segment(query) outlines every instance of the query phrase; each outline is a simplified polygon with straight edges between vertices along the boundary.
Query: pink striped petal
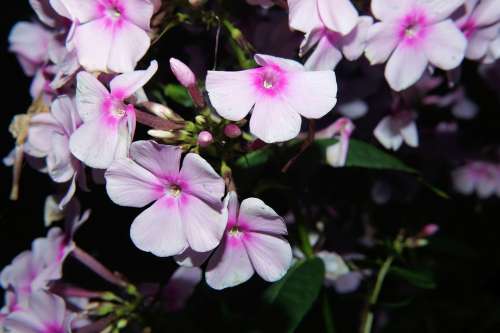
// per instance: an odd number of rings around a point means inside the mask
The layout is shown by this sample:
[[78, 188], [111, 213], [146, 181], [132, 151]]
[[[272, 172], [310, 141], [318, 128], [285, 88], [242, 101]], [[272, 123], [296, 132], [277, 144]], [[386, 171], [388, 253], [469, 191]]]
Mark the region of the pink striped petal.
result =
[[415, 49], [415, 48], [404, 44], [400, 44], [390, 58], [386, 66], [385, 72], [385, 76], [392, 89], [396, 91], [401, 91], [407, 89], [418, 81], [422, 76], [428, 65], [428, 61], [425, 53]]
[[317, 0], [288, 0], [289, 14], [289, 22], [291, 29], [298, 30], [307, 33], [316, 28], [323, 25], [319, 16]]
[[139, 27], [144, 30], [150, 30], [150, 23], [154, 10], [154, 6], [151, 0], [119, 0], [123, 7], [123, 16], [129, 21], [133, 23]]
[[109, 92], [99, 80], [89, 73], [85, 72], [80, 72], [77, 76], [77, 80], [76, 103], [78, 112], [83, 121], [87, 122], [95, 119], [100, 115], [101, 107], [105, 100], [109, 96]]
[[398, 24], [391, 24], [383, 22], [377, 22], [368, 29], [367, 38], [367, 45], [365, 51], [365, 55], [372, 65], [377, 64], [384, 63], [397, 47], [399, 41], [397, 33], [394, 32], [398, 30]]
[[[100, 18], [78, 26], [76, 27], [73, 39], [79, 61], [82, 66], [88, 71], [99, 71], [104, 72], [108, 71], [108, 61], [111, 51], [116, 47], [114, 44], [114, 34], [113, 29], [107, 26], [107, 20], [104, 18]], [[128, 71], [132, 71], [133, 67], [128, 69]]]
[[[467, 41], [465, 37], [455, 24], [450, 20], [446, 20], [446, 21], [438, 23], [432, 26], [423, 46], [425, 55], [428, 57], [430, 63], [439, 68], [445, 70], [450, 70], [458, 67], [463, 60], [467, 46]], [[439, 48], [435, 46], [439, 44]]]
[[159, 144], [153, 141], [142, 141], [135, 141], [130, 148], [130, 157], [136, 162], [144, 168], [149, 171], [157, 177], [161, 177], [165, 178], [169, 176], [176, 176], [179, 172], [180, 162], [182, 151], [179, 147]]
[[245, 230], [252, 232], [257, 232], [278, 235], [287, 235], [287, 229], [283, 219], [270, 207], [265, 204], [262, 200], [255, 198], [247, 198], [241, 203], [238, 220], [238, 224]]
[[111, 94], [115, 97], [119, 99], [123, 100], [131, 96], [146, 84], [156, 72], [158, 68], [158, 64], [157, 61], [153, 60], [147, 70], [140, 70], [122, 74], [113, 79], [110, 83]]
[[357, 11], [350, 0], [318, 0], [318, 9], [320, 17], [324, 25], [330, 30], [338, 32], [344, 35], [350, 33], [356, 25], [359, 16]]

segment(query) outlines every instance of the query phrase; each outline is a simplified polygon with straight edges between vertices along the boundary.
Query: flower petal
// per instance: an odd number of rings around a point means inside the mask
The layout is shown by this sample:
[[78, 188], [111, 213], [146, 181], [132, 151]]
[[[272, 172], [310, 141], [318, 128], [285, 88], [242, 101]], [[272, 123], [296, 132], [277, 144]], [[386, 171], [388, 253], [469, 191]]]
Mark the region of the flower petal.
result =
[[402, 44], [400, 44], [393, 53], [386, 66], [385, 72], [385, 76], [392, 89], [396, 91], [401, 91], [407, 89], [418, 81], [422, 76], [428, 65], [428, 61], [424, 52], [420, 52], [413, 47]]
[[47, 157], [47, 167], [49, 174], [53, 181], [60, 183], [63, 183], [68, 181], [72, 178], [76, 171], [72, 163], [72, 156], [69, 149], [69, 138], [62, 134], [54, 133], [51, 138], [51, 142], [52, 148]]
[[350, 33], [357, 23], [359, 15], [356, 9], [350, 0], [318, 0], [318, 9], [321, 20], [328, 29], [339, 32], [343, 35]]
[[396, 32], [398, 28], [397, 24], [393, 24], [382, 22], [377, 22], [368, 29], [367, 38], [367, 45], [365, 51], [365, 55], [372, 65], [377, 64], [384, 63], [394, 51], [398, 44], [399, 40]]
[[150, 45], [150, 38], [145, 31], [133, 24], [125, 20], [121, 24], [114, 27], [112, 43], [109, 54], [107, 66], [111, 71], [118, 73], [130, 72], [134, 70], [138, 61], [145, 55]]
[[238, 220], [238, 224], [243, 227], [244, 230], [248, 230], [252, 232], [257, 232], [278, 235], [287, 235], [287, 229], [283, 219], [270, 207], [266, 205], [263, 201], [257, 198], [247, 198], [241, 203]]
[[292, 29], [301, 31], [307, 33], [316, 28], [323, 25], [319, 16], [318, 9], [317, 0], [288, 0], [289, 14], [289, 24]]
[[144, 30], [150, 30], [150, 23], [154, 10], [153, 1], [147, 0], [121, 0], [120, 2], [124, 9], [122, 14], [125, 18]]
[[[108, 69], [108, 60], [111, 50], [116, 47], [113, 43], [114, 32], [112, 28], [107, 26], [105, 17], [100, 19], [94, 20], [76, 27], [73, 39], [73, 42], [75, 46], [80, 64], [88, 71], [97, 71], [106, 72]], [[129, 70], [132, 71], [133, 67]]]
[[283, 142], [294, 138], [299, 134], [301, 125], [301, 118], [299, 114], [287, 101], [277, 101], [271, 98], [262, 98], [255, 104], [250, 121], [250, 132], [266, 143]]
[[89, 73], [85, 72], [80, 72], [77, 76], [77, 81], [76, 102], [78, 113], [84, 122], [90, 121], [95, 119], [99, 116], [102, 105], [105, 99], [109, 96], [109, 92], [99, 80]]
[[500, 21], [500, 3], [495, 0], [482, 0], [475, 9], [473, 14], [473, 18], [477, 25], [485, 27]]
[[248, 114], [255, 103], [256, 98], [253, 92], [252, 81], [252, 74], [255, 70], [245, 70], [236, 72], [216, 71], [208, 71], [206, 82], [206, 87], [211, 103], [219, 115], [228, 120], [238, 121], [242, 119]]
[[373, 24], [373, 18], [368, 16], [361, 16], [358, 21], [357, 25], [342, 41], [342, 51], [347, 60], [353, 61], [359, 59], [366, 48], [368, 35], [368, 31]]
[[371, 10], [373, 14], [377, 19], [385, 21], [397, 20], [398, 19], [414, 4], [414, 0], [371, 0]]
[[174, 259], [178, 265], [186, 267], [198, 267], [202, 265], [208, 258], [212, 252], [213, 251], [201, 252], [197, 252], [188, 247], [185, 251], [178, 255], [174, 256]]
[[403, 142], [403, 138], [398, 131], [393, 130], [392, 120], [390, 116], [386, 116], [381, 120], [377, 126], [374, 131], [374, 135], [377, 139], [386, 149], [390, 149], [395, 150], [399, 149]]
[[207, 204], [196, 197], [188, 194], [182, 194], [180, 201], [179, 207], [181, 215], [185, 234], [190, 247], [197, 252], [204, 252], [212, 250], [219, 244], [226, 226], [227, 218], [227, 213], [215, 210]]
[[[294, 110], [306, 118], [317, 119], [324, 116], [333, 109], [337, 101], [337, 85], [335, 73], [329, 70], [324, 71], [314, 71], [290, 73], [290, 77], [285, 98], [288, 105]], [[270, 113], [276, 112], [278, 110], [272, 110]]]
[[119, 99], [123, 100], [131, 96], [146, 84], [156, 72], [158, 68], [158, 64], [157, 61], [153, 60], [147, 70], [143, 70], [135, 71], [119, 75], [110, 82], [111, 94]]
[[238, 237], [226, 237], [223, 241], [212, 257], [210, 259], [207, 266], [205, 274], [207, 284], [214, 289], [219, 290], [238, 285], [244, 283], [252, 277], [254, 270], [251, 263], [243, 242]]
[[164, 192], [164, 188], [158, 178], [149, 171], [145, 169], [129, 158], [122, 158], [114, 161], [105, 173], [106, 183], [106, 189], [109, 196], [113, 202], [119, 205], [131, 207], [142, 207], [163, 196]]
[[322, 71], [333, 70], [342, 59], [342, 54], [336, 46], [325, 36], [320, 39], [313, 52], [309, 56], [305, 64], [305, 68], [312, 71]]
[[[445, 70], [450, 70], [459, 66], [463, 60], [467, 46], [467, 41], [465, 37], [455, 24], [450, 20], [446, 20], [446, 21], [438, 23], [432, 26], [424, 44], [424, 52], [428, 58], [430, 63], [439, 68]], [[439, 44], [439, 48], [435, 46]]]
[[252, 233], [249, 237], [245, 237], [243, 241], [251, 262], [258, 275], [268, 282], [273, 282], [282, 278], [288, 270], [292, 262], [292, 251], [289, 243], [284, 238], [276, 236], [258, 233]]
[[445, 0], [447, 1], [439, 0], [416, 0], [415, 3], [425, 8], [431, 22], [438, 22], [443, 20], [449, 18], [452, 13], [464, 4], [465, 0]]
[[58, 0], [66, 9], [71, 17], [67, 17], [70, 19], [76, 19], [78, 22], [83, 23], [93, 20], [99, 17], [98, 7], [100, 2], [96, 1], [92, 1], [70, 0]]
[[183, 225], [184, 221], [181, 218], [177, 201], [171, 201], [166, 198], [162, 198], [157, 201], [138, 216], [131, 225], [130, 234], [133, 243], [141, 250], [152, 253], [157, 256], [164, 257], [175, 255], [183, 252], [188, 246], [183, 230]]
[[180, 171], [180, 178], [187, 183], [187, 187], [186, 192], [202, 200], [216, 210], [220, 211], [222, 208], [222, 204], [221, 200], [224, 194], [225, 188], [224, 180], [218, 175], [209, 163], [198, 154], [189, 153], [184, 158], [182, 167]]
[[151, 140], [142, 140], [133, 142], [130, 148], [130, 157], [141, 166], [158, 177], [164, 177], [178, 174], [179, 172], [180, 162], [182, 151], [179, 147], [159, 144]]
[[268, 55], [262, 54], [257, 54], [253, 57], [257, 64], [261, 66], [276, 65], [287, 71], [293, 72], [294, 71], [305, 71], [304, 66], [300, 63], [294, 60], [287, 59]]
[[194, 291], [195, 287], [199, 284], [202, 278], [202, 270], [197, 267], [179, 267], [171, 277], [164, 290], [163, 293], [166, 299], [166, 306], [168, 311], [178, 311], [183, 308]]

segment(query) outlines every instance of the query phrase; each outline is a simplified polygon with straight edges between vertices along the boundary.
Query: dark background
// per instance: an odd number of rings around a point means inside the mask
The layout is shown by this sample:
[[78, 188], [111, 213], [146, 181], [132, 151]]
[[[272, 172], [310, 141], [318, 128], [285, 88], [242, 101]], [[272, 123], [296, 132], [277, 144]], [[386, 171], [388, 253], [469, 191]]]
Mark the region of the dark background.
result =
[[[389, 321], [383, 332], [500, 332], [500, 248], [498, 240], [500, 233], [500, 207], [498, 198], [481, 201], [473, 197], [462, 197], [452, 191], [449, 175], [450, 170], [472, 157], [498, 161], [498, 147], [500, 135], [500, 110], [497, 92], [488, 86], [476, 75], [476, 64], [465, 63], [464, 75], [467, 91], [481, 107], [480, 116], [471, 122], [460, 123], [462, 130], [458, 136], [444, 137], [435, 135], [431, 130], [438, 121], [451, 119], [448, 111], [423, 110], [420, 115], [422, 143], [418, 150], [402, 149], [397, 155], [423, 173], [426, 180], [449, 193], [452, 199], [441, 199], [411, 177], [396, 173], [322, 169], [312, 175], [304, 176], [299, 167], [289, 175], [307, 202], [334, 202], [339, 215], [328, 228], [331, 241], [330, 248], [339, 252], [362, 251], [354, 240], [362, 234], [361, 223], [363, 212], [369, 211], [380, 238], [392, 238], [402, 227], [415, 233], [426, 223], [438, 223], [442, 228], [428, 248], [414, 251], [404, 264], [433, 271], [437, 285], [437, 289], [423, 290], [390, 278], [385, 285], [378, 313]], [[166, 282], [175, 267], [171, 259], [161, 259], [135, 249], [129, 238], [129, 225], [140, 210], [114, 206], [106, 195], [103, 186], [94, 185], [91, 192], [80, 195], [84, 208], [92, 208], [91, 220], [77, 234], [77, 243], [112, 269], [122, 272], [132, 281]], [[32, 240], [46, 234], [43, 224], [43, 206], [46, 196], [59, 190], [46, 176], [25, 165], [21, 182], [19, 202], [11, 202], [8, 198], [11, 179], [11, 168], [0, 166], [0, 267], [4, 267], [21, 251], [29, 248]], [[204, 283], [200, 286], [187, 311], [180, 315], [169, 317], [169, 325], [180, 331], [240, 331], [248, 327], [264, 328], [274, 327], [272, 320], [254, 321], [259, 311], [261, 291], [268, 285], [254, 277], [250, 282], [242, 286], [221, 292], [210, 290]], [[16, 21], [29, 19], [33, 12], [26, 1], [19, 1], [2, 14], [0, 37], [1, 41], [2, 104], [0, 157], [6, 156], [13, 147], [13, 139], [7, 131], [12, 115], [25, 112], [30, 104], [29, 88], [30, 80], [23, 73], [14, 55], [8, 53], [7, 34]], [[256, 12], [255, 8], [243, 7], [238, 17], [246, 17], [240, 21], [259, 51], [284, 56], [295, 50], [296, 36], [289, 34], [280, 45], [280, 33], [286, 30], [286, 16], [272, 12], [280, 23], [275, 26], [266, 18], [257, 28], [248, 23]], [[332, 290], [326, 291], [333, 303], [333, 317], [339, 332], [355, 332], [362, 304], [371, 285], [368, 281], [357, 293], [345, 296], [336, 295]], [[154, 50], [154, 55], [164, 64], [170, 55], [187, 56], [198, 41], [209, 50], [212, 44], [195, 32], [178, 30], [166, 37], [165, 44], [173, 45], [189, 36], [195, 38], [191, 46]], [[112, 288], [70, 259], [65, 267], [65, 277], [88, 288], [107, 289]], [[370, 200], [372, 185], [380, 178], [392, 186], [392, 199], [388, 205], [376, 206]], [[361, 122], [355, 135], [372, 142], [371, 130], [387, 109], [378, 108], [370, 112], [370, 119]], [[300, 331], [322, 331], [321, 307], [317, 303], [302, 325]], [[267, 191], [262, 198], [283, 214], [287, 204], [278, 191]], [[342, 65], [339, 69], [340, 91], [351, 92], [350, 82], [341, 80], [343, 74], [350, 76], [350, 67]], [[213, 59], [200, 63], [194, 55], [189, 61], [201, 73]], [[276, 169], [260, 170], [269, 178]], [[159, 73], [172, 82], [164, 67]], [[376, 258], [381, 254], [375, 251], [371, 254]], [[250, 194], [250, 187], [242, 189]]]

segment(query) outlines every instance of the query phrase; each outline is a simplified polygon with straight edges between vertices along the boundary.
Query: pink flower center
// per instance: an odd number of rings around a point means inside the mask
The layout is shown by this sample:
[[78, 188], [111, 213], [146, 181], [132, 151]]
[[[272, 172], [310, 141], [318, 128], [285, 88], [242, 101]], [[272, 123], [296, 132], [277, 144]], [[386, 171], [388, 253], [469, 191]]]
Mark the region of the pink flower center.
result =
[[65, 331], [63, 327], [60, 324], [56, 323], [51, 323], [46, 325], [43, 331], [43, 333], [64, 333]]
[[463, 32], [467, 39], [470, 39], [472, 36], [477, 30], [477, 26], [476, 22], [472, 19], [468, 19], [461, 27], [461, 31]]
[[170, 184], [168, 190], [170, 195], [171, 195], [176, 198], [180, 196], [182, 192], [182, 187], [177, 184]]
[[133, 111], [133, 106], [125, 104], [120, 100], [111, 96], [105, 100], [103, 104], [103, 116], [107, 124], [111, 126], [118, 124], [121, 119], [126, 116], [127, 113]]
[[243, 235], [243, 231], [237, 226], [235, 225], [230, 228], [228, 232], [230, 237], [241, 237]]
[[282, 92], [285, 87], [287, 83], [286, 75], [284, 71], [277, 65], [268, 65], [254, 70], [253, 77], [253, 82], [258, 92], [265, 95], [274, 96]]
[[413, 45], [418, 42], [423, 38], [424, 38], [427, 32], [428, 21], [426, 15], [422, 10], [414, 9], [403, 18], [400, 23], [399, 37], [405, 44], [409, 45]]

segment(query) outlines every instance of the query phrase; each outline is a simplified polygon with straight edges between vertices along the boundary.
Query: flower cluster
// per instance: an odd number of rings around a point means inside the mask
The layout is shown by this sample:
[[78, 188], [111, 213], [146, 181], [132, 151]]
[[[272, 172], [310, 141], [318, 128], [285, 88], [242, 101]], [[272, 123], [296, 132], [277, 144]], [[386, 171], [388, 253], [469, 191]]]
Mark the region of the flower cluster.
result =
[[[366, 101], [383, 82], [368, 75], [356, 85], [362, 88], [351, 89], [349, 80], [337, 82], [336, 70], [343, 59], [353, 63], [353, 72], [375, 73], [376, 65], [385, 64], [384, 78], [392, 92], [388, 105], [379, 108], [387, 111], [369, 131], [384, 149], [396, 151], [405, 145], [419, 147], [418, 106], [452, 108], [452, 115], [460, 121], [474, 118], [479, 108], [469, 100], [459, 82], [460, 66], [465, 58], [488, 65], [500, 57], [500, 1], [491, 0], [372, 0], [365, 9], [349, 0], [329, 0], [247, 1], [268, 11], [277, 4], [276, 12], [287, 10], [288, 26], [303, 38], [293, 59], [254, 52], [252, 46], [226, 15], [205, 8], [202, 0], [180, 5], [158, 0], [31, 0], [37, 19], [15, 24], [9, 36], [10, 51], [16, 55], [26, 75], [33, 77], [30, 91], [33, 102], [28, 112], [15, 116], [10, 128], [16, 140], [15, 147], [4, 161], [14, 168], [12, 199], [18, 196], [23, 158], [36, 169], [47, 174], [54, 183], [63, 184], [63, 191], [47, 204], [47, 222], [65, 215], [66, 228], [52, 227], [45, 238], [34, 239], [31, 250], [20, 253], [1, 273], [0, 282], [6, 293], [6, 304], [0, 315], [0, 324], [10, 332], [68, 332], [81, 326], [103, 331], [110, 325], [120, 326], [120, 320], [137, 311], [137, 304], [161, 294], [169, 295], [165, 310], [180, 309], [203, 276], [208, 286], [218, 290], [240, 285], [256, 274], [269, 283], [282, 279], [297, 259], [320, 257], [326, 268], [325, 283], [342, 293], [354, 291], [368, 274], [337, 254], [322, 248], [323, 242], [309, 244], [307, 235], [299, 228], [303, 249], [292, 251], [284, 217], [260, 199], [258, 191], [239, 187], [241, 173], [232, 172], [252, 154], [273, 147], [300, 151], [283, 168], [284, 173], [316, 141], [325, 147], [322, 157], [328, 165], [338, 168], [357, 163], [350, 158], [352, 132], [361, 131], [354, 123], [371, 109]], [[158, 257], [172, 257], [180, 266], [167, 286], [135, 286], [108, 270], [74, 243], [73, 234], [89, 216], [88, 210], [81, 217], [77, 196], [103, 180], [110, 200], [117, 205], [142, 209], [130, 226], [130, 239], [137, 248]], [[170, 58], [168, 67], [181, 85], [169, 84], [163, 90], [168, 97], [176, 97], [189, 112], [173, 111], [148, 83], [166, 77], [162, 61], [145, 56], [172, 26], [196, 22], [212, 28], [215, 20], [230, 33], [230, 45], [235, 51], [240, 67], [208, 70], [201, 82], [190, 68], [178, 59]], [[453, 173], [455, 188], [464, 195], [476, 192], [481, 199], [500, 194], [500, 167], [482, 162], [471, 162]], [[127, 299], [70, 287], [63, 282], [62, 264], [70, 254], [108, 281], [126, 290]], [[446, 81], [455, 90], [444, 95], [438, 90]], [[299, 224], [300, 203], [289, 208]], [[102, 324], [98, 319], [110, 313], [115, 322]], [[145, 126], [149, 137], [144, 137], [138, 126]], [[453, 131], [453, 126], [441, 126], [441, 132]], [[215, 59], [220, 37], [217, 31]], [[406, 247], [418, 246], [401, 240]], [[304, 131], [303, 117], [310, 127]]]

